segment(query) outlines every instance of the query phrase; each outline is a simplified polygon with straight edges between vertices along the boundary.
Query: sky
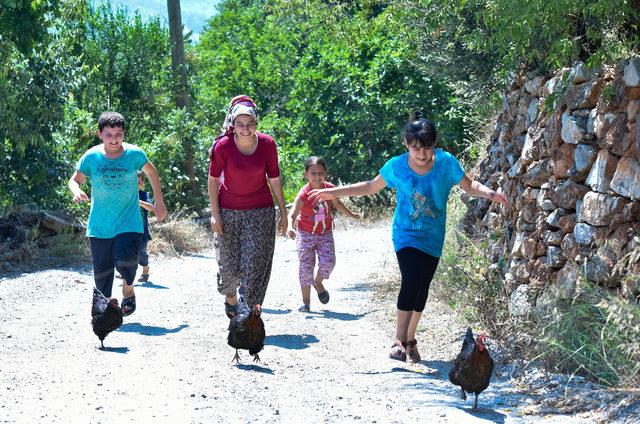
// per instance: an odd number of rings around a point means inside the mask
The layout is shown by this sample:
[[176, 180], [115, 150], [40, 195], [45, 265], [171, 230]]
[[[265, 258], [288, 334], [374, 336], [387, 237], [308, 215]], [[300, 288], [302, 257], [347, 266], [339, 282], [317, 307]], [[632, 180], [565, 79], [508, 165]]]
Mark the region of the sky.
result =
[[[193, 37], [194, 41], [198, 41], [199, 35], [208, 19], [217, 13], [216, 7], [220, 0], [180, 0], [182, 21], [186, 31], [193, 31]], [[168, 20], [167, 15], [167, 0], [112, 0], [112, 4], [117, 5], [125, 5], [131, 14], [137, 9], [143, 18], [151, 16], [160, 16], [166, 21]], [[101, 0], [92, 0], [97, 4]]]

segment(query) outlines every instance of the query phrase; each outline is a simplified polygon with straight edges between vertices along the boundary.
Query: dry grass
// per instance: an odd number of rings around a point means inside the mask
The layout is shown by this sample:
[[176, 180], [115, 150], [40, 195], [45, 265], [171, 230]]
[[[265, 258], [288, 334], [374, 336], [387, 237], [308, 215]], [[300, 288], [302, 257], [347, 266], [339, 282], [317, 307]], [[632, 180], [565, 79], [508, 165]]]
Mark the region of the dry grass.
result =
[[149, 244], [148, 251], [152, 254], [177, 255], [200, 252], [210, 247], [212, 238], [206, 226], [198, 224], [195, 220], [195, 215], [187, 215], [186, 210], [180, 210], [175, 212], [162, 223], [156, 222], [157, 223], [150, 222], [150, 231], [153, 238]]

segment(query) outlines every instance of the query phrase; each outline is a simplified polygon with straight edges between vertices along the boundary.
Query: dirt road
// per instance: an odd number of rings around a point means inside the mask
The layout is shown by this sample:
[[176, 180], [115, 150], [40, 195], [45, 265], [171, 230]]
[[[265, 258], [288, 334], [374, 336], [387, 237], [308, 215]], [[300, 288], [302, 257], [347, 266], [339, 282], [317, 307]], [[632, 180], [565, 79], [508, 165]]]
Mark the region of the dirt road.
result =
[[500, 366], [490, 388], [480, 396], [480, 412], [471, 412], [472, 396], [466, 403], [458, 399], [458, 390], [447, 381], [449, 362], [460, 348], [465, 325], [456, 321], [444, 306], [429, 302], [424, 334], [417, 338], [424, 360], [416, 365], [389, 360], [387, 354], [392, 340], [394, 303], [371, 288], [371, 281], [398, 273], [387, 224], [336, 230], [338, 266], [326, 285], [331, 294], [330, 304], [322, 305], [313, 297], [310, 314], [296, 311], [301, 302], [294, 241], [278, 239], [270, 287], [263, 307], [267, 336], [261, 364], [254, 364], [247, 352], [241, 353], [242, 364], [230, 363], [235, 351], [226, 344], [228, 320], [223, 311], [223, 299], [215, 287], [216, 264], [211, 252], [179, 258], [153, 258], [151, 282], [136, 286], [138, 310], [105, 340], [106, 351], [98, 350], [99, 342], [90, 328], [90, 303], [93, 283], [90, 266], [86, 265], [1, 277], [0, 282], [0, 423], [193, 423], [360, 422], [375, 423], [438, 422], [586, 422], [584, 417], [548, 414], [543, 417], [522, 415], [522, 408], [532, 401], [515, 389], [504, 368]]

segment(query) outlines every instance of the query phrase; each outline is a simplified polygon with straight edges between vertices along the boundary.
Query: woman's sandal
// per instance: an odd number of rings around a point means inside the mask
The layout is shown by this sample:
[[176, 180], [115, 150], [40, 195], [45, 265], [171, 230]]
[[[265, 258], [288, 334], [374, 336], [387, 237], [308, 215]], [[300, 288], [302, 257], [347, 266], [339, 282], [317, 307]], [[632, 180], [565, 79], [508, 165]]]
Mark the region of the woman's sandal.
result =
[[417, 342], [416, 340], [412, 340], [407, 342], [406, 354], [411, 363], [419, 363], [421, 360], [421, 358], [417, 348]]
[[132, 314], [136, 309], [136, 302], [135, 295], [130, 297], [122, 299], [121, 308], [123, 312], [123, 316], [128, 316]]
[[224, 302], [225, 308], [225, 312], [228, 318], [231, 319], [237, 315], [237, 310], [238, 304], [232, 305], [228, 303], [226, 301]]
[[398, 340], [396, 340], [392, 346], [389, 356], [392, 359], [402, 361], [406, 361], [406, 350], [407, 344]]

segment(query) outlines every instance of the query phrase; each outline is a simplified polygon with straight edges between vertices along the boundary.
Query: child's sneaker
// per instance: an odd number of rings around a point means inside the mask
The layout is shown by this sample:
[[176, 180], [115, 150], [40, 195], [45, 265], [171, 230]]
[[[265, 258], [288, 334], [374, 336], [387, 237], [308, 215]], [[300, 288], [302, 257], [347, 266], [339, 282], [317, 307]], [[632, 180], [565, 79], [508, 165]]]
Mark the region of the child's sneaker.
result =
[[310, 312], [310, 306], [305, 304], [303, 304], [303, 305], [299, 307], [298, 311], [301, 312]]
[[326, 290], [323, 291], [318, 293], [318, 297], [319, 301], [323, 304], [327, 304], [329, 302], [330, 298], [329, 292]]
[[147, 282], [149, 278], [150, 275], [148, 274], [141, 274], [141, 275], [138, 280], [138, 282]]

